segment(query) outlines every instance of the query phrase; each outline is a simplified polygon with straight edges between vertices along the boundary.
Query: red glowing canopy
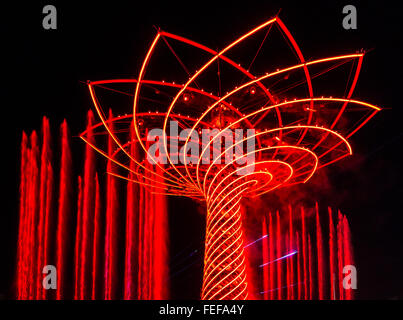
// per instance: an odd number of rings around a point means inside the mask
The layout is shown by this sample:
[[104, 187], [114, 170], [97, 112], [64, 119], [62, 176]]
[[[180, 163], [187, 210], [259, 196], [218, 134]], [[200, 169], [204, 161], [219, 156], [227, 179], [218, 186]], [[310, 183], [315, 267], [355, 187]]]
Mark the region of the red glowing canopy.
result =
[[[92, 129], [110, 135], [116, 144], [117, 149], [112, 159], [122, 170], [132, 171], [126, 163], [133, 162], [137, 163], [136, 177], [133, 181], [148, 186], [150, 182], [157, 183], [162, 193], [205, 199], [212, 199], [225, 185], [247, 183], [250, 195], [258, 195], [280, 187], [308, 181], [316, 170], [353, 154], [348, 139], [379, 111], [379, 107], [351, 98], [361, 69], [364, 53], [354, 53], [306, 61], [298, 45], [280, 18], [276, 17], [264, 23], [232, 42], [219, 52], [185, 38], [162, 31], [158, 32], [147, 53], [137, 79], [119, 79], [88, 82], [90, 93], [101, 122]], [[221, 130], [242, 128], [255, 130], [255, 171], [246, 177], [239, 178], [237, 173], [241, 168], [234, 164], [239, 158], [224, 166], [216, 163], [202, 164], [201, 158], [213, 148], [213, 142], [222, 138], [223, 134], [214, 135], [210, 144], [204, 145], [200, 141], [200, 158], [192, 164], [174, 163], [170, 150], [173, 137], [169, 135], [169, 121], [177, 121], [181, 129], [190, 128], [187, 138], [179, 141], [179, 150], [185, 150], [193, 132], [199, 132], [203, 129], [217, 129]], [[242, 45], [264, 33], [266, 42], [274, 25], [293, 49], [298, 61], [289, 63], [286, 67], [279, 69], [269, 63], [266, 69], [254, 75], [231, 58], [233, 51], [238, 52]], [[155, 60], [161, 59], [158, 50], [168, 47], [190, 78], [186, 80], [178, 75], [179, 81], [146, 80], [148, 70]], [[150, 155], [147, 145], [147, 133], [154, 128], [162, 128], [167, 137], [164, 143], [168, 165], [156, 164], [163, 170], [159, 174], [145, 166], [146, 155]], [[313, 85], [335, 70], [347, 64], [351, 65], [350, 81], [343, 97], [317, 96], [329, 90], [317, 89]], [[134, 105], [132, 114], [107, 120], [98, 93], [98, 89], [128, 96]], [[193, 51], [200, 51], [206, 59], [199, 67], [193, 72], [182, 61], [174, 49], [174, 43], [191, 47]], [[220, 77], [214, 84], [216, 93], [205, 91], [200, 83], [210, 79], [209, 73]], [[232, 82], [227, 80], [225, 86], [230, 89], [224, 94], [222, 89], [225, 66], [238, 74]], [[132, 120], [138, 141], [129, 141], [130, 121]], [[133, 142], [141, 146], [142, 151], [136, 155], [130, 153]], [[214, 121], [218, 114], [224, 114], [225, 121]], [[127, 178], [119, 172], [108, 172], [116, 176]], [[106, 156], [99, 146], [92, 145], [97, 151]], [[185, 153], [174, 156], [184, 159]], [[293, 95], [305, 91], [305, 96]], [[85, 132], [80, 136], [85, 140]], [[170, 73], [171, 78], [177, 75]], [[130, 110], [128, 104], [125, 111]], [[154, 75], [155, 70], [149, 72]], [[220, 155], [225, 156], [225, 151]]]

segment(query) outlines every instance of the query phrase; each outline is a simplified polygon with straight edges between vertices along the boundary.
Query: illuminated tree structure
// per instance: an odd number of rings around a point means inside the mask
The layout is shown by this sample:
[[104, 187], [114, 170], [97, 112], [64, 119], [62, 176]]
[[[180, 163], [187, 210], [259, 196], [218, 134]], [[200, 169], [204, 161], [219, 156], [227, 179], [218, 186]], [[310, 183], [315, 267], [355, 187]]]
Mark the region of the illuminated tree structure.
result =
[[[101, 122], [92, 128], [95, 134], [110, 136], [116, 145], [116, 152], [107, 154], [98, 142], [87, 141], [85, 132], [80, 136], [97, 151], [115, 163], [116, 169], [110, 170], [109, 174], [141, 184], [152, 192], [193, 198], [206, 206], [207, 213], [205, 242], [204, 273], [201, 299], [246, 299], [248, 295], [246, 267], [243, 243], [241, 204], [243, 197], [256, 197], [274, 190], [308, 181], [317, 170], [340, 160], [352, 154], [352, 148], [348, 140], [379, 111], [378, 107], [352, 98], [364, 57], [362, 52], [306, 61], [293, 36], [278, 16], [253, 29], [218, 51], [183, 37], [159, 30], [147, 52], [136, 79], [119, 79], [88, 82], [90, 93]], [[105, 106], [111, 106], [115, 114], [127, 114], [114, 118], [106, 118]]]

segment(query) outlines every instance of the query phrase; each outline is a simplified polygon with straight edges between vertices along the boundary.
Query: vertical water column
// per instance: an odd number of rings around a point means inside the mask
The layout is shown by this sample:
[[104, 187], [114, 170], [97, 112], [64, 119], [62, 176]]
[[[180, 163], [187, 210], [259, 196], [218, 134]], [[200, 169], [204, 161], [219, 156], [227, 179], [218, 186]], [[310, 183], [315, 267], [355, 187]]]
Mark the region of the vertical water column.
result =
[[72, 182], [71, 153], [69, 141], [69, 133], [66, 120], [64, 120], [60, 128], [61, 143], [59, 183], [57, 221], [56, 232], [56, 268], [58, 271], [56, 295], [57, 300], [63, 299], [65, 294], [66, 288], [68, 284], [68, 280], [66, 276], [67, 270], [67, 254], [70, 248], [72, 241], [69, 229], [71, 225], [70, 208]]
[[[264, 300], [268, 300], [269, 298], [269, 288], [272, 289], [274, 288], [270, 287], [269, 281], [272, 279], [269, 280], [269, 266], [264, 266], [263, 269], [263, 296]], [[269, 242], [267, 237], [262, 240], [262, 259], [263, 263], [264, 263], [272, 260], [269, 260]], [[262, 226], [262, 237], [267, 234], [267, 227], [266, 216], [263, 217]]]
[[338, 282], [339, 300], [344, 300], [344, 290], [342, 282], [343, 276], [343, 259], [344, 255], [343, 236], [343, 224], [342, 215], [339, 210], [338, 212], [337, 219], [338, 220], [337, 225], [337, 246], [338, 268]]
[[[354, 266], [353, 253], [351, 239], [351, 235], [349, 226], [347, 218], [343, 215], [343, 235], [344, 261], [343, 265], [346, 266]], [[343, 289], [345, 289], [345, 299], [348, 300], [352, 300], [354, 297], [354, 289], [352, 288], [347, 288], [349, 287]], [[347, 277], [347, 274], [345, 274], [347, 285], [351, 285], [350, 281], [352, 281], [351, 277]]]
[[337, 267], [335, 263], [335, 245], [336, 247], [335, 241], [336, 237], [335, 233], [335, 229], [332, 215], [332, 211], [330, 207], [328, 207], [329, 223], [329, 263], [330, 281], [329, 285], [330, 291], [330, 299], [332, 300], [336, 300], [336, 273]]
[[[76, 295], [78, 299], [87, 299], [91, 297], [92, 275], [92, 261], [93, 227], [95, 204], [95, 157], [94, 152], [90, 146], [86, 145], [85, 151], [82, 193], [82, 199], [81, 210], [77, 226], [80, 236], [77, 240], [80, 248], [77, 263], [79, 264], [78, 291]], [[87, 132], [86, 140], [94, 144], [94, 137], [92, 129], [92, 126], [94, 122], [93, 114], [90, 110], [88, 113]]]
[[82, 185], [83, 185], [81, 176], [78, 177], [77, 188], [78, 192], [77, 193], [77, 215], [75, 239], [74, 258], [74, 298], [75, 300], [79, 299], [80, 283], [80, 256], [81, 248], [82, 226], [82, 202], [83, 194]]
[[[289, 206], [289, 248], [288, 252], [294, 251], [293, 223], [293, 219], [292, 208], [290, 204]], [[295, 296], [294, 291], [294, 258], [293, 256], [289, 258], [290, 268], [290, 300], [294, 300]]]
[[40, 162], [39, 200], [39, 207], [36, 245], [37, 255], [36, 267], [37, 265], [36, 276], [37, 281], [36, 288], [36, 299], [45, 299], [47, 291], [43, 288], [42, 281], [42, 271], [44, 266], [49, 264], [49, 250], [50, 240], [49, 235], [51, 202], [52, 200], [53, 178], [53, 171], [51, 165], [50, 127], [48, 118], [44, 117], [42, 123], [42, 138]]
[[312, 300], [313, 298], [314, 284], [313, 275], [314, 277], [313, 270], [314, 265], [313, 262], [313, 250], [312, 246], [311, 239], [310, 235], [308, 235], [308, 264], [309, 282], [309, 300]]
[[305, 217], [305, 212], [303, 207], [301, 207], [301, 215], [302, 243], [302, 259], [303, 271], [304, 291], [304, 300], [308, 300], [309, 296], [308, 294], [309, 282], [308, 272], [307, 265], [308, 260], [307, 239], [307, 235]]
[[[150, 260], [149, 243], [152, 238], [152, 232], [149, 228], [150, 215], [154, 214], [153, 208], [153, 204], [149, 190], [142, 186], [140, 189], [140, 194], [139, 217], [138, 224], [139, 228], [138, 235], [138, 263], [139, 267], [138, 276], [138, 299], [143, 300], [150, 300], [150, 287], [151, 267]], [[151, 184], [149, 179], [151, 172], [151, 164], [146, 160], [145, 165], [146, 170], [144, 173], [142, 182], [146, 184]]]
[[20, 193], [18, 237], [17, 248], [17, 271], [16, 278], [17, 286], [16, 295], [17, 299], [27, 299], [26, 281], [27, 279], [26, 260], [27, 254], [26, 250], [27, 242], [27, 232], [28, 210], [28, 203], [27, 199], [28, 195], [29, 183], [27, 174], [29, 165], [29, 151], [28, 138], [25, 132], [22, 133], [21, 147], [20, 180], [20, 184], [19, 189]]
[[300, 254], [301, 250], [300, 237], [298, 232], [296, 232], [296, 250], [298, 251], [297, 258], [297, 300], [302, 300], [303, 295], [302, 290], [303, 286], [302, 279], [302, 263], [301, 265], [302, 255]]
[[[141, 204], [140, 201], [140, 186], [136, 183], [132, 182], [137, 176], [135, 171], [136, 165], [132, 160], [130, 163], [130, 172], [128, 176], [127, 188], [126, 209], [125, 257], [124, 266], [124, 299], [131, 300], [138, 298], [137, 285], [137, 277], [139, 268], [138, 251], [138, 232], [140, 227], [138, 222]], [[137, 160], [138, 157], [138, 152], [135, 137], [133, 122], [130, 127], [130, 155]]]
[[[269, 242], [269, 261], [273, 261], [274, 259], [275, 250], [274, 245], [274, 236], [275, 238], [272, 213], [270, 211], [269, 216], [269, 232], [268, 236]], [[270, 287], [271, 291], [270, 292], [270, 300], [274, 300], [275, 291], [273, 290], [275, 287], [275, 267], [273, 264], [269, 264], [269, 269]]]
[[[152, 256], [152, 262], [151, 260], [152, 269], [150, 274], [152, 275], [151, 288], [151, 299], [168, 299], [170, 286], [169, 279], [169, 275], [168, 250], [169, 246], [168, 227], [168, 221], [167, 202], [166, 195], [161, 194], [161, 189], [159, 188], [153, 187], [154, 194], [152, 195], [153, 205], [153, 220], [150, 228], [152, 229], [151, 234], [153, 238], [149, 240], [151, 245], [150, 252]], [[154, 166], [154, 171], [157, 175], [156, 177], [157, 183], [159, 182], [163, 183], [163, 179], [162, 177], [163, 173], [161, 168], [157, 166]]]
[[27, 240], [25, 245], [27, 258], [25, 263], [27, 272], [26, 278], [23, 285], [28, 287], [28, 292], [27, 299], [36, 299], [37, 277], [38, 277], [37, 270], [37, 240], [38, 211], [39, 207], [38, 203], [39, 195], [39, 164], [38, 166], [39, 152], [38, 137], [35, 131], [33, 131], [30, 138], [30, 142], [31, 146], [29, 154], [28, 166], [29, 166], [27, 173], [28, 177], [27, 200], [28, 219], [27, 220]]
[[[276, 211], [276, 253], [278, 258], [282, 255], [281, 238], [281, 222], [280, 218], [279, 211]], [[280, 300], [282, 299], [282, 277], [281, 262], [277, 264], [277, 288], [279, 288], [277, 291], [277, 299]]]
[[[119, 221], [118, 211], [117, 178], [109, 174], [114, 172], [116, 165], [109, 159], [107, 163], [106, 192], [106, 214], [105, 229], [104, 274], [104, 300], [116, 299], [117, 295], [116, 289], [118, 281], [117, 260], [118, 256], [117, 252], [118, 248], [118, 229]], [[111, 158], [115, 150], [113, 138], [108, 134], [108, 156]], [[113, 119], [112, 111], [109, 109], [109, 119]], [[113, 125], [113, 121], [110, 127], [111, 132], [114, 130]]]
[[146, 295], [145, 292], [146, 288], [145, 279], [146, 270], [145, 266], [145, 249], [144, 242], [145, 232], [144, 228], [145, 210], [146, 195], [146, 191], [144, 187], [140, 187], [139, 196], [139, 204], [138, 221], [137, 244], [137, 252], [138, 256], [137, 261], [138, 261], [137, 284], [137, 298], [141, 300], [146, 299]]
[[324, 266], [323, 247], [323, 243], [321, 227], [320, 223], [319, 214], [318, 203], [316, 203], [316, 238], [317, 244], [316, 248], [317, 252], [317, 267], [318, 265], [317, 272], [318, 297], [320, 301], [324, 299], [325, 291], [325, 282], [324, 278], [325, 278], [324, 272], [325, 272]]
[[98, 280], [101, 272], [100, 268], [102, 259], [101, 249], [102, 239], [102, 222], [103, 220], [101, 214], [101, 200], [100, 187], [99, 183], [98, 174], [96, 174], [95, 179], [95, 210], [93, 226], [94, 224], [94, 230], [92, 248], [92, 278], [91, 299], [95, 300], [99, 298], [100, 296], [101, 287]]

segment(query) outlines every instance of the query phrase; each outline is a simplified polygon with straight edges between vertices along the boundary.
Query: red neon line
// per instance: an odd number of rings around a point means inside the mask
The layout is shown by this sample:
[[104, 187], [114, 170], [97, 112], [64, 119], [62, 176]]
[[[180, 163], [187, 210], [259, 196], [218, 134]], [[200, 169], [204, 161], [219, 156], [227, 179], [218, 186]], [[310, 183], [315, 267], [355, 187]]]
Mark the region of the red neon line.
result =
[[[354, 134], [368, 122], [380, 109], [378, 109], [380, 108], [376, 109], [358, 126], [351, 132], [346, 136], [346, 139], [350, 138], [353, 134]], [[340, 145], [340, 142], [336, 144], [331, 148], [330, 148], [324, 153], [319, 157], [322, 157], [324, 156], [336, 148]], [[335, 161], [330, 162], [331, 163]]]
[[[363, 60], [363, 55], [361, 55], [358, 61], [358, 62], [355, 75], [351, 86], [349, 92], [347, 96], [347, 100], [348, 99], [351, 97], [358, 80], [359, 75], [361, 68]], [[342, 107], [336, 117], [330, 128], [333, 129], [336, 124], [340, 118], [344, 111], [347, 105], [347, 103], [344, 103]]]
[[[356, 86], [360, 72], [364, 55], [362, 53], [359, 57], [355, 73], [354, 78], [349, 91], [346, 97], [348, 99], [350, 99]], [[340, 110], [332, 124], [331, 123], [330, 129], [333, 129], [339, 120], [341, 116], [347, 107], [348, 101], [344, 102]], [[327, 135], [324, 135], [322, 139], [312, 148], [314, 150], [326, 139]], [[368, 118], [365, 122], [369, 121], [369, 119]], [[351, 135], [353, 134], [352, 132]]]
[[[220, 256], [224, 255], [225, 251], [220, 251], [221, 247], [220, 242], [221, 238], [223, 238], [222, 234], [232, 228], [236, 228], [236, 232], [237, 231], [241, 230], [239, 224], [238, 224], [241, 220], [238, 214], [240, 208], [239, 205], [240, 197], [236, 197], [236, 202], [225, 212], [232, 212], [232, 215], [227, 219], [222, 218], [225, 214], [221, 216], [217, 222], [224, 222], [220, 225], [216, 223], [211, 227], [209, 226], [213, 223], [210, 222], [207, 228], [208, 230], [212, 230], [207, 233], [207, 242], [209, 243], [209, 247], [205, 251], [205, 262], [211, 262], [206, 268], [206, 277], [213, 273], [218, 267], [218, 265], [214, 265], [214, 263]], [[240, 234], [236, 235], [234, 232], [229, 238], [234, 237], [238, 240], [242, 238]], [[212, 217], [212, 221], [218, 216], [220, 216], [220, 213], [213, 214], [209, 213], [208, 215]], [[218, 255], [213, 259], [210, 258], [218, 251]], [[225, 229], [223, 227], [230, 223], [230, 226]], [[235, 241], [229, 246], [235, 245], [236, 241]], [[230, 200], [231, 203], [234, 199], [234, 198]], [[234, 212], [231, 211], [237, 208]], [[211, 270], [207, 272], [210, 268]], [[234, 221], [230, 220], [235, 219]]]
[[[211, 274], [217, 267], [216, 265], [214, 268], [214, 263], [220, 256], [224, 255], [225, 251], [221, 251], [220, 241], [222, 237], [220, 236], [223, 230], [225, 225], [230, 224], [230, 227], [226, 229], [230, 229], [234, 227], [240, 230], [240, 228], [236, 226], [240, 219], [237, 215], [239, 211], [239, 203], [240, 198], [238, 197], [236, 202], [226, 211], [228, 212], [232, 211], [236, 206], [238, 209], [234, 212], [230, 218], [236, 217], [235, 221], [229, 220], [231, 219], [224, 220], [221, 214], [221, 218], [211, 227], [212, 222], [210, 221], [209, 225], [207, 229], [216, 231], [209, 232], [207, 235], [208, 236], [207, 241], [209, 243], [209, 247], [205, 251], [205, 262], [210, 262], [210, 266], [206, 266], [205, 270], [209, 270], [211, 265], [212, 271], [208, 272], [206, 271], [207, 276]], [[241, 235], [237, 235], [233, 234], [223, 242], [221, 243], [222, 245], [228, 241], [232, 237], [236, 237], [237, 240], [241, 240]], [[209, 220], [214, 220], [220, 214], [213, 215], [209, 213], [210, 216], [214, 217]], [[218, 255], [214, 259], [210, 259], [217, 251]], [[236, 241], [233, 241], [230, 246], [234, 245]], [[218, 225], [218, 222], [224, 222], [220, 225]], [[221, 233], [216, 237], [215, 237], [219, 231]], [[214, 241], [211, 239], [215, 239]], [[229, 200], [232, 201], [233, 199]]]

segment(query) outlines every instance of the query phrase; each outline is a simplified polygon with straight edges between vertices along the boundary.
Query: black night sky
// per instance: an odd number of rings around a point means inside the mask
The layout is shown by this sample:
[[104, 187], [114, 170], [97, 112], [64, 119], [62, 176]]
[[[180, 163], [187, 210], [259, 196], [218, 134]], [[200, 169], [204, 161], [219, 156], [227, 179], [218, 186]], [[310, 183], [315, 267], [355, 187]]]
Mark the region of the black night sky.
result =
[[[221, 48], [225, 43], [275, 15], [281, 9], [280, 16], [299, 44], [307, 60], [364, 49], [368, 50], [354, 97], [385, 108], [351, 139], [354, 155], [327, 172], [333, 187], [317, 194], [321, 203], [339, 208], [349, 216], [358, 272], [358, 299], [403, 299], [403, 259], [402, 255], [403, 237], [403, 177], [401, 167], [403, 140], [401, 95], [403, 14], [392, 1], [245, 1], [194, 1], [186, 2], [168, 1], [68, 1], [37, 1], [26, 4], [2, 5], [1, 13], [2, 71], [0, 96], [2, 103], [2, 180], [0, 230], [1, 263], [0, 268], [0, 299], [12, 298], [12, 286], [15, 269], [15, 250], [17, 235], [18, 207], [19, 149], [22, 130], [29, 132], [40, 128], [41, 118], [45, 115], [50, 118], [54, 133], [58, 132], [56, 126], [66, 117], [73, 135], [77, 136], [85, 128], [85, 113], [92, 106], [87, 88], [82, 81], [136, 76], [145, 53], [155, 34], [155, 26], [172, 33], [182, 35], [213, 48]], [[174, 233], [171, 238], [173, 254], [187, 243], [196, 248], [203, 237], [203, 217], [195, 212], [196, 205], [189, 200], [172, 200], [170, 205], [178, 208], [170, 219], [187, 226], [182, 233]], [[197, 283], [201, 267], [196, 263], [189, 271], [186, 278], [175, 280], [174, 285], [184, 288], [188, 295], [197, 298], [198, 288], [190, 285], [189, 279]], [[47, 4], [54, 4], [58, 11], [58, 30], [44, 30], [42, 26], [42, 7]], [[342, 7], [348, 4], [356, 5], [358, 15], [358, 30], [345, 30], [342, 26]], [[73, 151], [76, 156], [76, 167], [81, 167], [78, 155], [82, 150], [82, 141], [73, 137]]]

